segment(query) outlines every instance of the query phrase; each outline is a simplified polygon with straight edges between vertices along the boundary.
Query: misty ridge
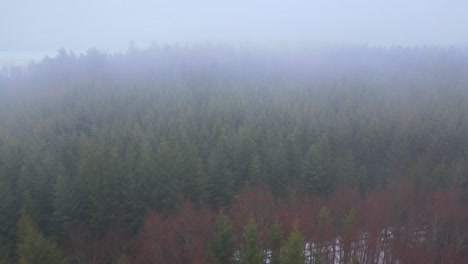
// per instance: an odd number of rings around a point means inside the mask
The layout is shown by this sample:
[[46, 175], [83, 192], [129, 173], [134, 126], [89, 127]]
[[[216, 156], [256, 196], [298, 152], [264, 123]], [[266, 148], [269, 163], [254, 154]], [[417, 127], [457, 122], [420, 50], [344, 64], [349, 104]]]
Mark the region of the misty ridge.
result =
[[413, 263], [467, 263], [468, 250], [468, 48], [441, 46], [412, 46], [378, 47], [351, 45], [338, 45], [286, 48], [239, 47], [217, 44], [171, 44], [140, 49], [131, 44], [125, 52], [106, 53], [94, 48], [82, 53], [59, 49], [56, 55], [23, 66], [5, 65], [0, 73], [0, 263], [136, 263], [194, 263], [207, 264], [252, 263], [286, 264], [293, 263]]
[[[445, 74], [450, 76], [440, 76], [456, 81], [465, 77], [468, 49], [432, 46], [410, 47], [399, 46], [393, 47], [377, 47], [336, 45], [307, 48], [278, 48], [233, 47], [221, 44], [177, 45], [155, 45], [145, 49], [138, 49], [131, 43], [126, 52], [105, 53], [93, 48], [77, 53], [60, 48], [55, 56], [46, 56], [42, 59], [31, 62], [27, 66], [4, 65], [1, 72], [4, 78], [8, 76], [12, 77], [16, 74], [27, 74], [31, 77], [41, 75], [44, 79], [48, 73], [52, 77], [58, 74], [72, 78], [74, 71], [80, 70], [89, 74], [108, 77], [111, 81], [129, 83], [125, 77], [134, 80], [148, 78], [151, 74], [156, 79], [172, 78], [174, 74], [180, 74], [185, 79], [207, 78], [234, 79], [239, 76], [242, 81], [255, 79], [260, 76], [266, 76], [275, 80], [286, 79], [295, 83], [308, 82], [312, 84], [324, 81], [341, 81], [347, 78], [359, 80], [360, 79], [368, 83], [374, 81], [386, 81], [390, 78], [402, 79], [406, 78], [411, 79], [410, 74], [436, 75], [432, 77]], [[394, 89], [401, 89], [401, 85], [395, 85]], [[97, 72], [90, 73], [93, 69]]]

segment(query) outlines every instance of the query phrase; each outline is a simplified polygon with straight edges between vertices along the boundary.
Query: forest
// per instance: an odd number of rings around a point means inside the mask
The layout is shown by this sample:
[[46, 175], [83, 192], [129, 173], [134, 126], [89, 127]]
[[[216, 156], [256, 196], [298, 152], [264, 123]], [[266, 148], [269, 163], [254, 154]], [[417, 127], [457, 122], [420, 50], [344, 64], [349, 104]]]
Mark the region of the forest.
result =
[[449, 264], [468, 263], [468, 50], [459, 48], [335, 46], [284, 50], [229, 47], [209, 44], [187, 46], [173, 44], [139, 49], [131, 45], [125, 52], [107, 53], [93, 48], [79, 55], [61, 48], [53, 58], [48, 57], [23, 67], [5, 66], [0, 74], [0, 263], [43, 264], [222, 264], [239, 263], [300, 264], [363, 264], [372, 263]]

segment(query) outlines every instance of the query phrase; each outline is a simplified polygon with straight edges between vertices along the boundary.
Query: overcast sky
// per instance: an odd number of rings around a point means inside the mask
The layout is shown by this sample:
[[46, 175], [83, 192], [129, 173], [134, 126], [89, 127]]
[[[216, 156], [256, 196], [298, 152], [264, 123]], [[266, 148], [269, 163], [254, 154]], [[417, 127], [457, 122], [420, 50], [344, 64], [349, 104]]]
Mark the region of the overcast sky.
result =
[[0, 17], [0, 51], [53, 50], [63, 47], [68, 50], [84, 50], [90, 47], [106, 50], [126, 49], [132, 40], [138, 47], [144, 47], [154, 42], [161, 44], [172, 43], [198, 43], [203, 42], [237, 44], [259, 44], [263, 45], [316, 43], [321, 44], [412, 45], [468, 45], [468, 1], [464, 0], [314, 0], [303, 1], [217, 0], [169, 0], [165, 1], [133, 0], [0, 0], [2, 11]]

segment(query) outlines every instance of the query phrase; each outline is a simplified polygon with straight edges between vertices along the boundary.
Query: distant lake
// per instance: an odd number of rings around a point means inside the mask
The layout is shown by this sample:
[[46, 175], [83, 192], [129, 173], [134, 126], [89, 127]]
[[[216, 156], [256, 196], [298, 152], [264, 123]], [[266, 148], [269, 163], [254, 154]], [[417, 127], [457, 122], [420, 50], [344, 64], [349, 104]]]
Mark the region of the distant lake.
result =
[[33, 61], [37, 62], [42, 60], [45, 56], [54, 57], [57, 55], [57, 51], [0, 51], [0, 67], [4, 66], [5, 65], [14, 65], [23, 66]]

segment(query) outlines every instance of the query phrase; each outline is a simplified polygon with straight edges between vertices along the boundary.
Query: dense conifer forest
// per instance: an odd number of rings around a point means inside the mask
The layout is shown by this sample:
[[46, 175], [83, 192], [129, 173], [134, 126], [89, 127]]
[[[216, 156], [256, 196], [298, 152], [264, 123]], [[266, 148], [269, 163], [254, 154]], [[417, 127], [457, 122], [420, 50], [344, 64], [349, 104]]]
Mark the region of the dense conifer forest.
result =
[[0, 75], [0, 263], [152, 264], [307, 263], [444, 263], [468, 263], [468, 50], [452, 48], [422, 47], [407, 48], [335, 47], [294, 50], [269, 50], [234, 48], [208, 44], [196, 46], [156, 46], [143, 50], [131, 47], [126, 52], [109, 54], [92, 49], [81, 55], [61, 49], [56, 56], [22, 67], [5, 67]]

